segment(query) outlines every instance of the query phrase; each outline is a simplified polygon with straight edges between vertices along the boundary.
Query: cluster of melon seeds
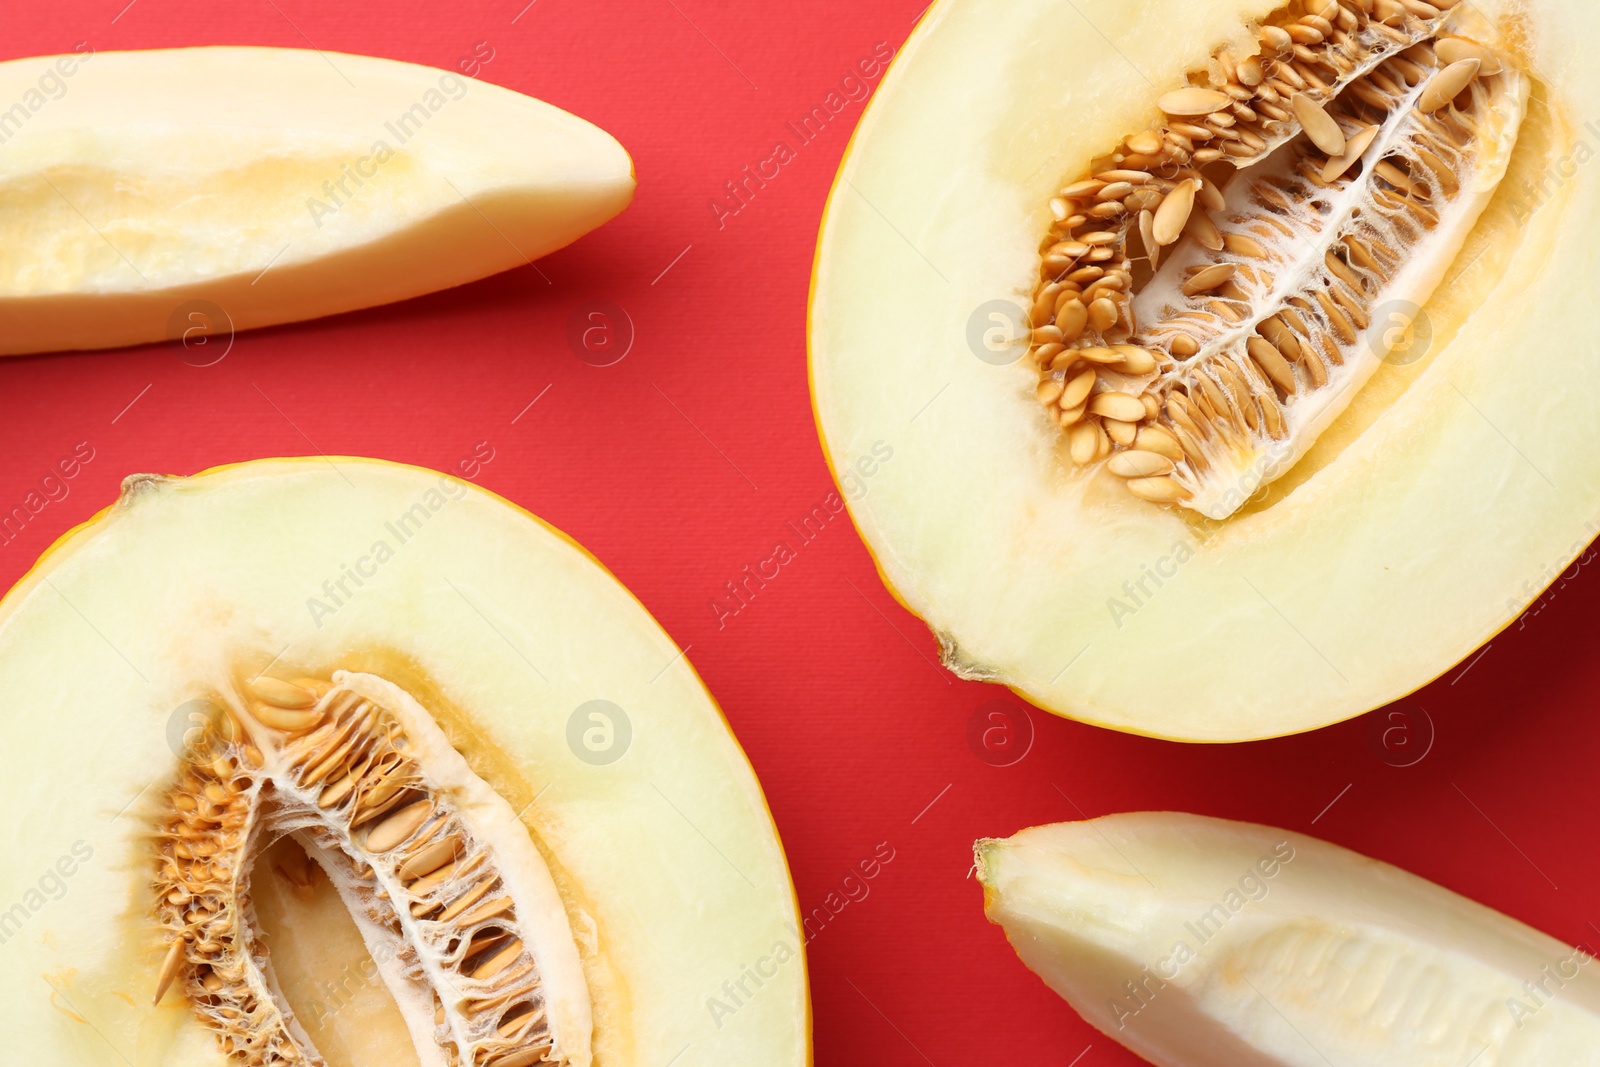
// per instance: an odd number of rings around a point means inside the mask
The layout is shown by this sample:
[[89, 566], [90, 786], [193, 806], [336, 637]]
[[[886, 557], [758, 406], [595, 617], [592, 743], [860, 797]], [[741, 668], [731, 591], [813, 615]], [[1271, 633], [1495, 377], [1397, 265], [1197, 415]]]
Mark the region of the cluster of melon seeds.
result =
[[1090, 175], [1062, 189], [1050, 205], [1054, 222], [1042, 248], [1041, 278], [1031, 311], [1031, 358], [1040, 373], [1036, 396], [1064, 431], [1074, 464], [1104, 464], [1136, 497], [1224, 519], [1301, 457], [1381, 364], [1404, 331], [1373, 313], [1392, 306], [1415, 311], [1442, 277], [1502, 176], [1526, 106], [1528, 79], [1486, 45], [1459, 32], [1452, 0], [1298, 0], [1259, 29], [1257, 55], [1218, 54], [1194, 83], [1161, 96], [1162, 124], [1129, 137]]
[[[324, 1063], [273, 980], [270, 961], [254, 922], [249, 883], [253, 860], [284, 835], [293, 835], [336, 886], [406, 1021], [425, 1067], [520, 1067], [588, 1061], [588, 1002], [575, 947], [547, 868], [508, 805], [468, 768], [427, 713], [405, 692], [376, 676], [340, 672], [329, 681], [255, 679], [240, 700], [225, 699], [214, 728], [191, 751], [166, 798], [157, 835], [156, 916], [170, 941], [157, 982], [156, 1002], [176, 983], [235, 1063], [257, 1067]], [[579, 1005], [580, 1033], [562, 1032], [549, 1001], [556, 993]]]

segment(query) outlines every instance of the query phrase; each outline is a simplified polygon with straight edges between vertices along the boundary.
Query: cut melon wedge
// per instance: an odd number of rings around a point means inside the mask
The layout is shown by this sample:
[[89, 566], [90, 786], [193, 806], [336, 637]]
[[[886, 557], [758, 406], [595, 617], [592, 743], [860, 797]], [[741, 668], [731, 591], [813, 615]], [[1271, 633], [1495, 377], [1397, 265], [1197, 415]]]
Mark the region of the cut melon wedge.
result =
[[0, 836], [7, 860], [0, 878], [0, 998], [10, 1009], [9, 1055], [28, 1064], [353, 1067], [379, 1062], [407, 1067], [602, 1067], [653, 1062], [808, 1065], [809, 1003], [797, 907], [779, 840], [748, 763], [691, 666], [635, 599], [575, 544], [499, 498], [446, 475], [367, 459], [264, 460], [186, 478], [132, 477], [115, 505], [59, 542], [0, 604], [0, 664], [14, 712], [0, 757], [0, 788], [13, 812]]
[[1310, 837], [1267, 827], [1178, 813], [1133, 813], [1028, 829], [1009, 839], [979, 841], [975, 850], [989, 918], [1002, 926], [1019, 956], [1092, 1025], [1160, 1067], [1589, 1067], [1600, 1064], [1600, 964], [1589, 954], [1407, 872]]
[[[1242, 0], [1188, 5], [1139, 0], [942, 0], [927, 13], [876, 94], [845, 157], [820, 234], [810, 308], [810, 374], [816, 418], [829, 463], [841, 475], [877, 447], [894, 449], [866, 494], [848, 493], [851, 513], [890, 590], [938, 635], [946, 665], [963, 677], [1000, 682], [1052, 712], [1125, 731], [1181, 740], [1237, 741], [1311, 730], [1384, 705], [1440, 675], [1506, 626], [1592, 538], [1600, 483], [1600, 354], [1583, 319], [1595, 274], [1588, 236], [1600, 223], [1600, 178], [1581, 116], [1600, 85], [1600, 17], [1578, 0], [1532, 4]], [[1562, 349], [1561, 387], [1509, 370], [1533, 306]], [[1267, 102], [1260, 64], [1272, 46], [1281, 89]], [[1306, 61], [1357, 39], [1336, 68]]]
[[0, 118], [0, 354], [106, 347], [205, 336], [355, 310], [454, 286], [527, 263], [565, 245], [624, 210], [635, 183], [628, 154], [604, 131], [547, 103], [452, 72], [372, 57], [264, 47], [204, 47], [27, 58], [0, 64], [0, 99], [19, 102]]

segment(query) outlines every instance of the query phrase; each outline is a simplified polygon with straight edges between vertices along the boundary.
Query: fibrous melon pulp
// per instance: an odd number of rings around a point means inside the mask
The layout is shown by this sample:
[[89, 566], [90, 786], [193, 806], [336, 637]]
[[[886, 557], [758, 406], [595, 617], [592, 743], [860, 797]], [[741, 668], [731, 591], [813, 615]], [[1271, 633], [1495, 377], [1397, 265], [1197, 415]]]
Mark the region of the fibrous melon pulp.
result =
[[681, 1064], [809, 1063], [809, 1010], [796, 907], [781, 848], [750, 767], [691, 668], [639, 604], [576, 546], [503, 501], [458, 479], [374, 460], [265, 460], [185, 479], [137, 476], [112, 508], [59, 543], [0, 605], [0, 664], [12, 711], [0, 757], [0, 787], [14, 814], [0, 833], [8, 860], [0, 880], [0, 999], [10, 1008], [9, 1054], [26, 1063], [342, 1067], [376, 1063], [438, 1067], [634, 1065], [682, 1051]]
[[[1527, 4], [1360, 0], [1234, 0], [1215, 4], [946, 0], [931, 9], [865, 115], [830, 201], [818, 251], [810, 319], [813, 398], [830, 463], [841, 470], [882, 440], [898, 461], [851, 510], [888, 583], [938, 634], [952, 670], [1009, 685], [1049, 710], [1125, 730], [1189, 740], [1237, 740], [1307, 730], [1374, 708], [1426, 683], [1505, 625], [1594, 534], [1590, 513], [1600, 496], [1600, 433], [1589, 414], [1600, 390], [1600, 353], [1581, 321], [1594, 269], [1586, 239], [1600, 204], [1576, 117], [1600, 80], [1588, 55], [1600, 32], [1592, 7], [1565, 0]], [[1560, 387], [1511, 370], [1531, 306], [1563, 351]]]

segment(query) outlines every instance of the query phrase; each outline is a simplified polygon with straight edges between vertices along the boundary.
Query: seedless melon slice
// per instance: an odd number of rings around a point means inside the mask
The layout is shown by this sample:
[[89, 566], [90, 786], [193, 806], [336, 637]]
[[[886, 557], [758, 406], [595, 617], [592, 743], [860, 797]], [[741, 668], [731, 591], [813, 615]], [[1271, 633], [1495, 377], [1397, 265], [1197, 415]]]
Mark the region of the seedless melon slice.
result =
[[[1499, 630], [1593, 537], [1600, 431], [1588, 412], [1600, 398], [1600, 352], [1583, 320], [1593, 256], [1586, 236], [1600, 213], [1593, 169], [1574, 165], [1580, 106], [1600, 84], [1590, 56], [1600, 33], [1592, 7], [1575, 2], [1450, 5], [1447, 19], [1420, 18], [1430, 5], [1330, 1], [1213, 3], [943, 1], [927, 15], [878, 91], [844, 160], [819, 240], [810, 316], [811, 384], [828, 460], [838, 472], [855, 465], [875, 444], [894, 448], [865, 491], [851, 495], [851, 512], [892, 591], [939, 635], [947, 664], [963, 676], [1000, 681], [1051, 711], [1138, 734], [1221, 742], [1310, 730], [1387, 703], [1442, 673]], [[1008, 308], [1029, 309], [1037, 299], [1042, 264], [1109, 268], [1141, 254], [1143, 220], [1108, 216], [1106, 232], [1082, 233], [1117, 195], [1152, 216], [1172, 197], [1108, 178], [1071, 187], [1140, 131], [1210, 122], [1243, 125], [1232, 116], [1162, 116], [1195, 109], [1168, 96], [1205, 80], [1225, 49], [1237, 58], [1258, 48], [1256, 28], [1267, 21], [1367, 8], [1421, 34], [1486, 36], [1507, 62], [1429, 120], [1481, 114], [1485, 165], [1473, 173], [1490, 182], [1505, 172], [1486, 205], [1474, 184], [1442, 180], [1403, 228], [1436, 230], [1431, 261], [1395, 284], [1427, 300], [1420, 315], [1402, 300], [1326, 314], [1355, 338], [1287, 368], [1264, 347], [1264, 335], [1199, 329], [1203, 314], [1250, 310], [1283, 293], [1264, 282], [1214, 287], [1226, 271], [1271, 260], [1309, 248], [1320, 295], [1350, 295], [1343, 279], [1359, 260], [1325, 235], [1257, 219], [1266, 261], [1232, 235], [1186, 231], [1162, 254], [1156, 289], [1173, 299], [1128, 305], [1115, 286], [1090, 270], [1074, 286], [1104, 284], [1100, 321], [1084, 323], [1065, 291], [1050, 301], [1062, 318], [1009, 348]], [[1166, 315], [1235, 354], [1201, 352], [1194, 375], [1172, 330], [1147, 338], [1149, 349], [1075, 348], [1077, 331], [1128, 332], [1127, 314]], [[1358, 69], [1325, 113], [1346, 124], [1347, 141], [1419, 157], [1401, 142], [1411, 109], [1439, 103], [1375, 71], [1405, 102], [1394, 123], [1358, 142]], [[1317, 436], [1289, 471], [1245, 506], [1174, 464], [1225, 472], [1272, 450], [1291, 460]], [[1507, 371], [1533, 305], [1563, 340], [1562, 387]], [[1172, 424], [1173, 392], [1208, 408], [1233, 403], [1218, 390], [1246, 397], [1191, 448], [1162, 427]], [[1471, 44], [1408, 52], [1418, 77], [1443, 78], [1445, 62]], [[1378, 360], [1366, 351], [1402, 338], [1409, 320], [1431, 338], [1400, 358]], [[1278, 164], [1228, 155], [1245, 181], [1268, 180]], [[1222, 226], [1243, 205], [1189, 189]], [[1326, 341], [1323, 323], [1327, 306], [1309, 300], [1296, 312]], [[1301, 135], [1275, 150], [1306, 155], [1299, 166], [1326, 158]], [[1087, 217], [1074, 232], [1085, 241], [1053, 243], [1052, 224]], [[1344, 175], [1377, 173], [1389, 157], [1345, 165]], [[1183, 169], [1137, 160], [1176, 181]], [[1179, 134], [1198, 165], [1203, 141]], [[1290, 96], [1271, 106], [1299, 122]], [[1326, 196], [1333, 217], [1351, 201]]]
[[1022, 959], [1096, 1027], [1161, 1067], [1461, 1067], [1471, 1063], [1496, 1067], [1590, 1067], [1600, 1063], [1600, 967], [1591, 955], [1404, 871], [1298, 833], [1180, 813], [1133, 813], [1027, 829], [1010, 839], [979, 841], [976, 864], [990, 919], [1001, 925]]
[[134, 477], [113, 507], [62, 540], [0, 605], [0, 665], [14, 710], [0, 755], [0, 786], [15, 815], [0, 834], [8, 861], [0, 878], [0, 998], [12, 1008], [10, 1046], [21, 1061], [60, 1064], [235, 1064], [613, 1065], [645, 1062], [807, 1064], [810, 1016], [796, 907], [781, 848], [749, 766], [690, 666], [635, 599], [577, 546], [493, 495], [443, 475], [375, 460], [265, 460], [187, 478]]
[[569, 243], [623, 210], [635, 185], [629, 156], [606, 132], [547, 103], [453, 72], [372, 57], [262, 47], [206, 47], [29, 58], [0, 63], [0, 99], [19, 102], [0, 116], [0, 354], [115, 346], [296, 321], [413, 297], [524, 264]]

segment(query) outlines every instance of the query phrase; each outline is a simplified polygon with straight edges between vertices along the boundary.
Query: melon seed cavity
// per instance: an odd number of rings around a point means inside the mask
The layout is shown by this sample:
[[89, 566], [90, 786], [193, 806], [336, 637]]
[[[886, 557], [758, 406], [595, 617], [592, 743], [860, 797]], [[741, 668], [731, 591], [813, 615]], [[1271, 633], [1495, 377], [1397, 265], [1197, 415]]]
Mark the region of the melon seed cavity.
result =
[[1159, 98], [1162, 122], [1132, 135], [1050, 201], [1051, 218], [1031, 313], [1030, 359], [1038, 372], [1037, 399], [1061, 429], [1074, 465], [1109, 469], [1137, 498], [1224, 519], [1303, 456], [1382, 364], [1394, 340], [1392, 324], [1373, 315], [1382, 306], [1422, 306], [1442, 278], [1503, 175], [1527, 104], [1529, 79], [1487, 43], [1492, 29], [1461, 0], [1297, 0], [1258, 28], [1255, 54], [1219, 51], [1204, 71]]
[[425, 710], [401, 689], [376, 676], [339, 672], [330, 680], [257, 678], [241, 686], [242, 696], [218, 699], [216, 723], [191, 749], [165, 799], [155, 838], [154, 910], [169, 942], [154, 988], [157, 1003], [175, 988], [214, 1034], [230, 1061], [250, 1067], [322, 1067], [323, 1060], [277, 989], [250, 902], [251, 864], [276, 840], [292, 835], [325, 871], [351, 913], [416, 1041], [425, 1067], [519, 1067], [570, 1063], [573, 1048], [587, 1048], [590, 1033], [564, 1033], [549, 1006], [554, 994], [580, 999], [585, 1022], [589, 1008], [574, 945], [548, 871], [510, 807], [467, 767]]

